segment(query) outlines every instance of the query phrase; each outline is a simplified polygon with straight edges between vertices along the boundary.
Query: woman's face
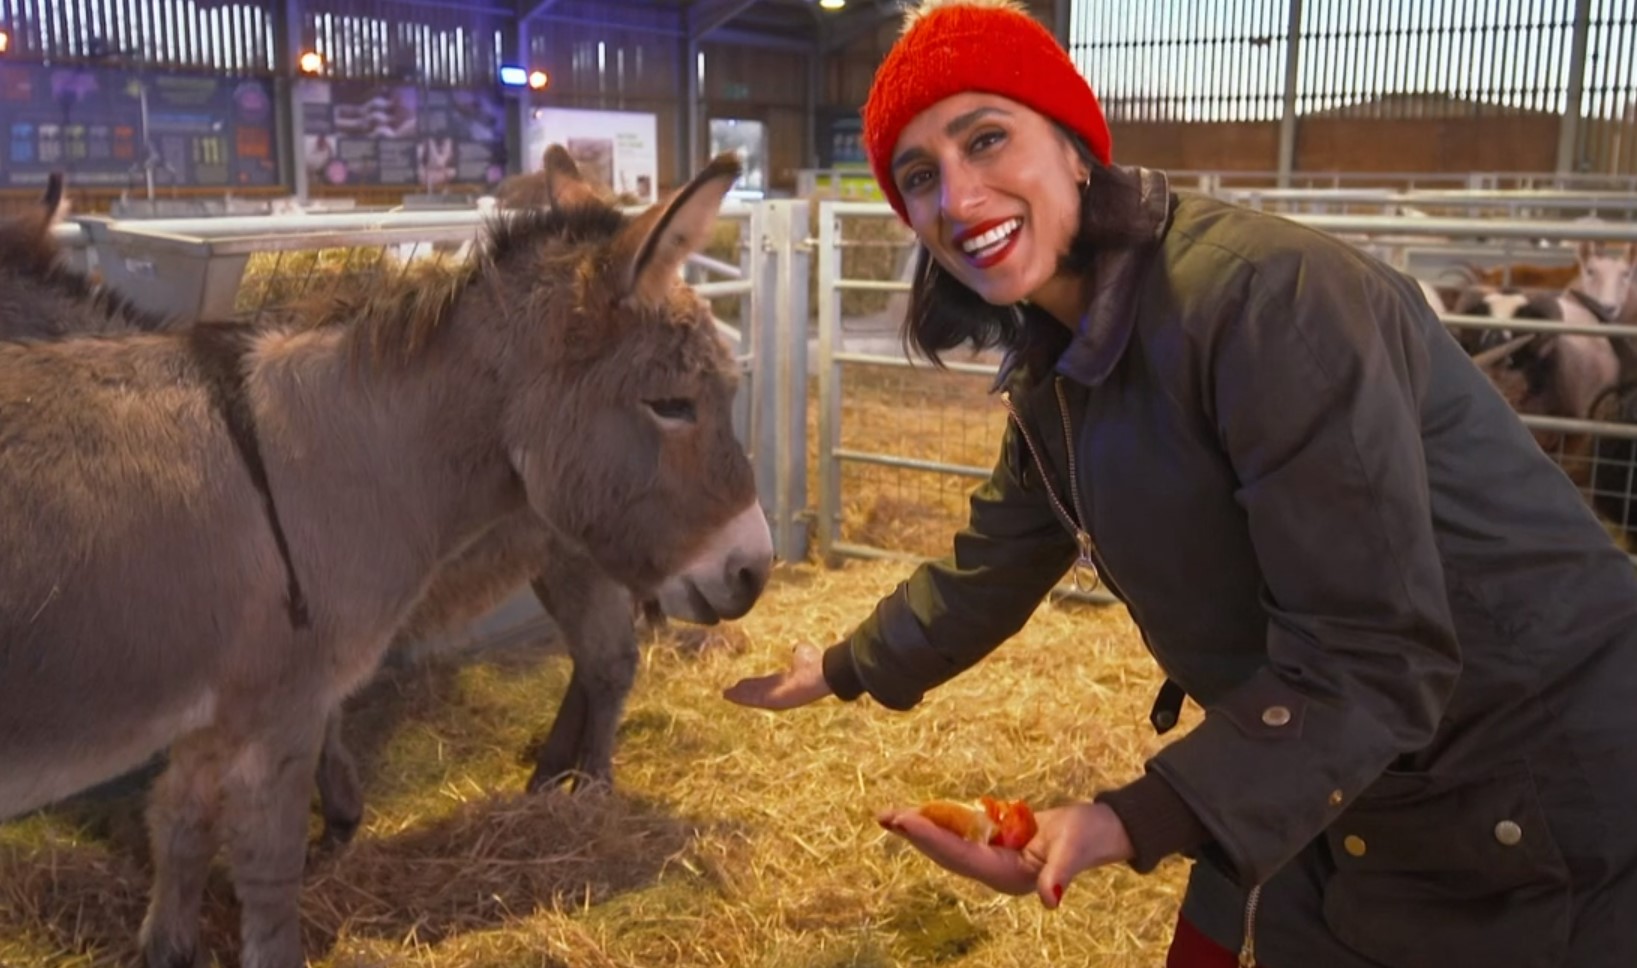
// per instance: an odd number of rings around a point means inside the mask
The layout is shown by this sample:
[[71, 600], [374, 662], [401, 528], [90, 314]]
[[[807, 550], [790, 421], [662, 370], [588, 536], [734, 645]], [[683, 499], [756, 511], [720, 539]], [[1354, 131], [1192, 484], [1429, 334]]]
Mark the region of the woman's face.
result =
[[1011, 99], [982, 92], [949, 96], [921, 113], [902, 131], [892, 159], [892, 176], [903, 198], [912, 230], [941, 266], [991, 304], [1006, 305], [1029, 299], [1047, 304], [1060, 288], [1064, 297], [1079, 290], [1077, 281], [1057, 278], [1058, 263], [1079, 228], [1080, 189], [1089, 171], [1069, 141], [1045, 116]]

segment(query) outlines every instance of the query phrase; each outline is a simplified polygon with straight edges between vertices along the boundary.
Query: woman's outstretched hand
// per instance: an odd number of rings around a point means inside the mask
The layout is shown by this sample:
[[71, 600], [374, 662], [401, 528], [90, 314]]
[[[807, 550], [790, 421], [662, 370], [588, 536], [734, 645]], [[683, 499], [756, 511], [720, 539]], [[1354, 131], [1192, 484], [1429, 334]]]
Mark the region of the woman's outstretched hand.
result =
[[1073, 878], [1085, 870], [1130, 859], [1134, 853], [1124, 827], [1115, 812], [1105, 804], [1085, 802], [1036, 812], [1038, 833], [1021, 851], [975, 843], [940, 827], [911, 808], [885, 810], [876, 817], [882, 826], [909, 841], [918, 850], [945, 869], [978, 881], [997, 891], [1013, 895], [1036, 893], [1046, 908], [1055, 909]]
[[772, 710], [786, 710], [809, 704], [830, 695], [831, 691], [823, 675], [821, 654], [817, 647], [809, 643], [801, 643], [795, 648], [790, 665], [786, 670], [768, 676], [745, 678], [724, 690], [723, 697], [741, 705]]

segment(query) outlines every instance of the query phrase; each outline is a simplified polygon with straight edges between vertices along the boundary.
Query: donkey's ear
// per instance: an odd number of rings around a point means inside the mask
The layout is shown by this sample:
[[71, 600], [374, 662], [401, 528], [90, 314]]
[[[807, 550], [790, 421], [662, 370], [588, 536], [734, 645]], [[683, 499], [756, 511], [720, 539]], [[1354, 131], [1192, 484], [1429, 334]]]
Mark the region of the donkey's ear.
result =
[[1596, 244], [1590, 241], [1582, 241], [1577, 244], [1576, 253], [1577, 261], [1580, 266], [1584, 267], [1596, 254], [1597, 249]]
[[44, 218], [44, 225], [48, 229], [61, 221], [68, 214], [69, 204], [66, 197], [63, 173], [54, 171], [49, 175], [47, 185], [41, 200]]
[[703, 249], [708, 241], [723, 199], [742, 172], [742, 164], [732, 152], [718, 155], [693, 179], [668, 200], [649, 209], [628, 228], [618, 244], [623, 267], [622, 290], [626, 297], [645, 302], [660, 301], [674, 284], [681, 266], [689, 256]]
[[545, 181], [547, 197], [552, 208], [568, 208], [596, 204], [607, 204], [597, 188], [584, 178], [577, 165], [564, 147], [558, 144], [551, 144], [546, 150], [543, 160], [543, 174]]

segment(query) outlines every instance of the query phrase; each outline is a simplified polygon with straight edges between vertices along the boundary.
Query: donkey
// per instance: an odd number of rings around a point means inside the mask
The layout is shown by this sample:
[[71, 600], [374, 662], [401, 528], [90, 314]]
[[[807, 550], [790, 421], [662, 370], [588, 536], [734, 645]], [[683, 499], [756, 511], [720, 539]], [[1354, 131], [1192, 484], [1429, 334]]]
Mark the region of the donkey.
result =
[[[523, 510], [443, 565], [393, 643], [402, 648], [446, 634], [486, 612], [528, 581], [564, 636], [574, 670], [566, 696], [544, 744], [538, 748], [528, 790], [537, 791], [560, 780], [572, 786], [611, 782], [615, 734], [633, 681], [638, 657], [629, 592]], [[89, 286], [81, 275], [65, 270], [48, 232], [65, 211], [62, 178], [52, 176], [39, 215], [0, 227], [0, 253], [10, 267], [8, 291], [17, 296], [0, 304], [0, 339], [59, 339], [88, 332], [107, 334], [173, 328], [174, 321], [142, 313], [108, 290]], [[326, 843], [349, 841], [363, 818], [363, 794], [355, 763], [342, 738], [342, 717], [338, 712], [328, 722], [316, 777]], [[545, 205], [573, 203], [572, 189], [580, 183], [547, 170], [528, 176]], [[655, 603], [645, 603], [650, 623], [664, 620]], [[88, 302], [100, 312], [82, 312]]]
[[[772, 565], [771, 541], [747, 460], [730, 427], [736, 373], [701, 300], [676, 277], [682, 260], [700, 247], [740, 164], [724, 154], [668, 201], [633, 219], [591, 201], [495, 220], [481, 256], [458, 268], [401, 278], [381, 291], [338, 294], [300, 323], [253, 327], [214, 323], [146, 335], [0, 343], [0, 819], [19, 815], [135, 767], [168, 746], [171, 755], [148, 803], [155, 878], [139, 941], [150, 966], [192, 964], [206, 871], [221, 840], [240, 905], [241, 962], [251, 968], [302, 964], [297, 908], [304, 853], [306, 803], [326, 722], [346, 695], [366, 679], [442, 564], [527, 509], [557, 538], [625, 587], [657, 598], [668, 614], [704, 622], [741, 615], [758, 599]], [[565, 152], [555, 163], [569, 197], [579, 178]]]

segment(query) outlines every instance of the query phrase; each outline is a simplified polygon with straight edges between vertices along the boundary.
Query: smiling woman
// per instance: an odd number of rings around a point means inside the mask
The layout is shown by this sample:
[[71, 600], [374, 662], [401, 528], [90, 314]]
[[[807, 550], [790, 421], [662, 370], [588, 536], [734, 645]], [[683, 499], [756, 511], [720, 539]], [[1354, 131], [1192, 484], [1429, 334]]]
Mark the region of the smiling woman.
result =
[[963, 840], [913, 809], [884, 809], [878, 818], [943, 867], [1056, 909], [1074, 877], [1120, 861], [1145, 874], [1176, 853], [1193, 860], [1168, 968], [1255, 964], [1414, 968], [1461, 964], [1637, 965], [1637, 937], [1617, 913], [1637, 909], [1637, 826], [1607, 822], [1637, 808], [1637, 576], [1572, 486], [1444, 328], [1413, 280], [1337, 239], [1273, 216], [1172, 189], [1163, 171], [1116, 164], [1097, 97], [1053, 37], [1013, 0], [925, 0], [879, 68], [864, 110], [864, 142], [882, 191], [921, 245], [904, 338], [929, 357], [967, 342], [1007, 349], [997, 388], [1010, 417], [992, 477], [972, 496], [970, 521], [947, 558], [920, 566], [847, 637], [823, 652], [801, 644], [789, 669], [733, 684], [727, 698], [760, 708], [787, 709], [834, 695], [906, 710], [1015, 636], [1070, 567], [1105, 583], [1124, 601], [1167, 677], [1150, 721], [1169, 731], [1185, 695], [1207, 709], [1203, 722], [1147, 760], [1143, 774], [1086, 800], [1037, 810], [1038, 831], [1020, 850]]

